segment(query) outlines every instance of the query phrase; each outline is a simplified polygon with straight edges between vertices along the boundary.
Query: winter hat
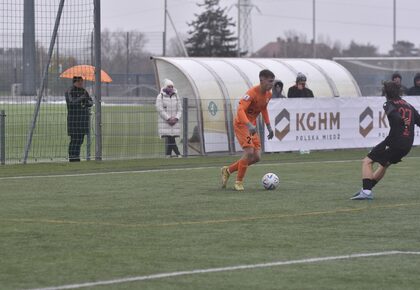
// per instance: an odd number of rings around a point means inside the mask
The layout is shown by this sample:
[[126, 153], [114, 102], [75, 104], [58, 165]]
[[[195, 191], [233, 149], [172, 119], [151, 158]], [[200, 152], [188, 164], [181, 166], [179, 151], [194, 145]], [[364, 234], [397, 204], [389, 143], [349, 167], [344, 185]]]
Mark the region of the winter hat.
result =
[[306, 82], [306, 80], [307, 80], [305, 75], [303, 73], [299, 72], [297, 75], [296, 80], [296, 82]]
[[164, 79], [163, 82], [163, 88], [167, 88], [169, 86], [174, 86], [173, 82], [172, 81], [168, 79]]

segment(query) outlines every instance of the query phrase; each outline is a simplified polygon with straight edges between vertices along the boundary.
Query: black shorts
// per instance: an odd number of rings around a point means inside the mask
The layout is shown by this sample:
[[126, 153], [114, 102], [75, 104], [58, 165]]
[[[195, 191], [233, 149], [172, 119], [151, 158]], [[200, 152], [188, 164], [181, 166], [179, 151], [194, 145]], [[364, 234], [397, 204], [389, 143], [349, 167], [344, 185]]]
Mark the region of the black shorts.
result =
[[395, 164], [400, 162], [404, 156], [405, 156], [409, 153], [410, 149], [404, 149], [388, 147], [382, 142], [374, 147], [369, 153], [367, 156], [368, 157], [372, 160], [376, 162], [377, 162], [383, 166], [387, 166], [391, 164]]

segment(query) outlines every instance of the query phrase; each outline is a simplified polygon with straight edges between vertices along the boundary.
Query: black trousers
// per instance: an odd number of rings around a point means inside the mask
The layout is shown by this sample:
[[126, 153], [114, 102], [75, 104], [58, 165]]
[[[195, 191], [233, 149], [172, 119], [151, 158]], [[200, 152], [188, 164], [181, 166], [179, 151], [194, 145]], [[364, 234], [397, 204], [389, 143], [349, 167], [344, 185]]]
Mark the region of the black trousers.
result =
[[173, 151], [176, 155], [180, 155], [180, 153], [175, 140], [175, 136], [165, 136], [167, 135], [161, 137], [165, 138], [165, 154], [168, 156], [170, 156], [172, 152]]
[[85, 134], [81, 133], [72, 133], [74, 134], [70, 134], [70, 141], [68, 150], [69, 156], [69, 160], [70, 162], [75, 161], [80, 161], [80, 153], [82, 142], [83, 144]]

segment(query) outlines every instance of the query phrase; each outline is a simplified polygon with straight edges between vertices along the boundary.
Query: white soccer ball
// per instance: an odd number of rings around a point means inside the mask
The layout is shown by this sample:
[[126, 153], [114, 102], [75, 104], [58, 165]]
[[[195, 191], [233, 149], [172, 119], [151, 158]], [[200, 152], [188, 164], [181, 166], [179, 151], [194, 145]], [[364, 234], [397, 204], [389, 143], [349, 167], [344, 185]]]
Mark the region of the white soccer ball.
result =
[[268, 190], [272, 190], [276, 188], [279, 184], [279, 178], [276, 174], [272, 173], [268, 173], [264, 175], [262, 179], [262, 184], [264, 188]]

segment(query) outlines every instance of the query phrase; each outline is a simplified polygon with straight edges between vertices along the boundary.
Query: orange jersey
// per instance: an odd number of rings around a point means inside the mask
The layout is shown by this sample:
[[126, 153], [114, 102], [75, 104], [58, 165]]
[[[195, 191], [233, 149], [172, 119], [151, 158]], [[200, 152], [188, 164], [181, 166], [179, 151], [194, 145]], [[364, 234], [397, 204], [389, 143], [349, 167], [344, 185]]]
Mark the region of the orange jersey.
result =
[[260, 84], [251, 88], [247, 91], [245, 96], [240, 100], [235, 120], [235, 124], [245, 124], [250, 122], [256, 126], [256, 120], [259, 114], [261, 113], [266, 124], [270, 123], [268, 114], [267, 107], [272, 95], [271, 90], [261, 94]]

